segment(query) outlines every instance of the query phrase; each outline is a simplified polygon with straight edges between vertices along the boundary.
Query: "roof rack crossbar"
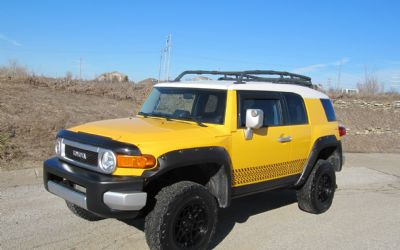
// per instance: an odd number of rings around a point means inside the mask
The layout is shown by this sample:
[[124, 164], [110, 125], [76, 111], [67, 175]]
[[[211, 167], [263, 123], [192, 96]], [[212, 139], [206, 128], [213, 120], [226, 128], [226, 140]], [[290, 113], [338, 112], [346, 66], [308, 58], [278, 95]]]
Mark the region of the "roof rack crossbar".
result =
[[[240, 84], [249, 81], [265, 81], [275, 83], [282, 83], [295, 84], [309, 87], [313, 87], [312, 86], [311, 78], [306, 76], [288, 72], [283, 71], [263, 70], [258, 70], [236, 71], [219, 71], [197, 70], [187, 70], [178, 75], [174, 81], [179, 82], [185, 75], [189, 75], [193, 74], [198, 75], [208, 74], [209, 75], [223, 75], [219, 80], [236, 80], [235, 84], [236, 83]], [[279, 77], [263, 77], [257, 75], [275, 75]]]

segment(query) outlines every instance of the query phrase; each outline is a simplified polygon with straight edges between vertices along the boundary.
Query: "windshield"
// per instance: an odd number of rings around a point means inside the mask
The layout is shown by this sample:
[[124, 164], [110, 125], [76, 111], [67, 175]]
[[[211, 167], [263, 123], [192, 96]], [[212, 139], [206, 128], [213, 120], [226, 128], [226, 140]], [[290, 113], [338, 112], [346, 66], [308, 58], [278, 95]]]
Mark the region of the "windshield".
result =
[[226, 99], [226, 91], [220, 90], [197, 89], [187, 88], [164, 88], [159, 87], [153, 89], [149, 96], [143, 105], [138, 115], [162, 117], [174, 119], [189, 120], [199, 122], [218, 124], [223, 124], [225, 111]]

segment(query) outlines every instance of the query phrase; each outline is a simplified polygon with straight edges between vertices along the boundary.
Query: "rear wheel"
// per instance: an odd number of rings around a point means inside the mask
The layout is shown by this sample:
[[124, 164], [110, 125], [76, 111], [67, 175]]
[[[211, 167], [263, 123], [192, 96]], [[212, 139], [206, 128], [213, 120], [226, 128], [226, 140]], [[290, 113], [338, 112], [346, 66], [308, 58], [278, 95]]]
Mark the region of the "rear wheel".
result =
[[332, 203], [334, 197], [334, 193], [336, 188], [336, 181], [335, 172], [334, 168], [330, 162], [323, 160], [318, 160], [314, 167], [314, 168], [303, 187], [297, 190], [297, 195], [298, 205], [300, 209], [307, 212], [317, 214], [323, 213], [329, 209]]
[[206, 249], [209, 245], [215, 232], [217, 219], [217, 205], [216, 200], [208, 191], [204, 186], [191, 182], [183, 181], [164, 188], [157, 194], [155, 207], [147, 216], [145, 222], [145, 229], [146, 239], [150, 249]]
[[66, 200], [67, 207], [77, 216], [86, 220], [91, 221], [95, 221], [103, 219], [103, 218], [96, 215], [74, 204], [67, 201]]

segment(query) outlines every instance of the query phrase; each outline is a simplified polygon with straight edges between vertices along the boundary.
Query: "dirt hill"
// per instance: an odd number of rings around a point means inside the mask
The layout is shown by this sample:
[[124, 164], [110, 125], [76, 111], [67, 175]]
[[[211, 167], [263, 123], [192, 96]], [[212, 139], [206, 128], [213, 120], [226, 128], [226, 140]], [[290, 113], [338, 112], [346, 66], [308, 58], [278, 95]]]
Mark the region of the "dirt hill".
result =
[[[53, 154], [54, 139], [58, 130], [79, 124], [91, 121], [131, 116], [136, 112], [152, 87], [153, 81], [148, 81], [144, 84], [118, 83], [110, 84], [94, 82], [78, 82], [47, 78], [34, 78], [14, 79], [2, 78], [0, 84], [0, 169], [8, 169], [37, 167], [41, 165], [42, 161]], [[344, 138], [344, 150], [350, 152], [387, 152], [400, 153], [400, 133], [399, 129], [400, 111], [393, 103], [396, 99], [390, 98], [364, 99], [344, 98], [335, 100], [338, 120], [349, 128], [349, 135]]]

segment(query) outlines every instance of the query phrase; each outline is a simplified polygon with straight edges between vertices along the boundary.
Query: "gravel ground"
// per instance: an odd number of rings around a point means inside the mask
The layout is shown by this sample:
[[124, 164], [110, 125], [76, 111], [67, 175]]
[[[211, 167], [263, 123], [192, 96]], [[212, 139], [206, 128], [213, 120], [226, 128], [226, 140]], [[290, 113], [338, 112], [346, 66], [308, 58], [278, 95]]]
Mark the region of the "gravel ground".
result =
[[[294, 192], [287, 190], [268, 192], [234, 200], [231, 207], [220, 211], [217, 234], [214, 244], [215, 249], [387, 249], [400, 249], [400, 179], [400, 154], [346, 154], [346, 166], [337, 176], [338, 187], [333, 205], [329, 211], [320, 215], [313, 215], [300, 211], [297, 206]], [[21, 170], [0, 172], [0, 249], [147, 249], [143, 231], [143, 220], [123, 221], [108, 219], [95, 222], [87, 222], [71, 215], [62, 200], [46, 192], [41, 184], [40, 170], [25, 169]]]

